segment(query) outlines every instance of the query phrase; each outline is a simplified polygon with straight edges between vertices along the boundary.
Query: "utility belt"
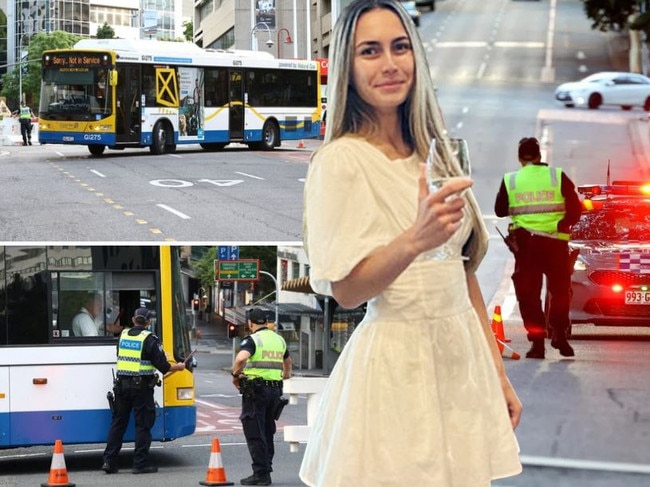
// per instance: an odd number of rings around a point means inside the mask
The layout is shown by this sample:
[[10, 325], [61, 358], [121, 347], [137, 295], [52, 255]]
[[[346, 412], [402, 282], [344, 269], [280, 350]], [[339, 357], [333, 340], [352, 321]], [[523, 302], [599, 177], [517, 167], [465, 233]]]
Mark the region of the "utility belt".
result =
[[160, 381], [158, 373], [153, 375], [137, 376], [118, 375], [114, 382], [114, 390], [115, 394], [129, 390], [135, 390], [140, 389], [153, 388], [157, 385], [160, 385]]
[[250, 378], [247, 376], [245, 376], [239, 380], [243, 381], [253, 387], [260, 387], [262, 386], [274, 388], [282, 388], [283, 382], [282, 380], [267, 380], [260, 378]]
[[261, 391], [265, 387], [278, 389], [282, 394], [282, 387], [283, 383], [282, 380], [272, 381], [274, 380], [267, 380], [260, 378], [250, 378], [246, 376], [240, 378], [239, 387], [240, 392], [245, 399], [254, 399], [257, 392]]

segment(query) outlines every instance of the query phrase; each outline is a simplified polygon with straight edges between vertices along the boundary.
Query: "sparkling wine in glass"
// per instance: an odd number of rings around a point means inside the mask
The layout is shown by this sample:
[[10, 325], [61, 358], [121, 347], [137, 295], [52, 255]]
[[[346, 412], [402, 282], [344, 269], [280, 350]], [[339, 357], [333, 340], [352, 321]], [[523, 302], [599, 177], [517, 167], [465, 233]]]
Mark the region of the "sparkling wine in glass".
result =
[[[459, 164], [462, 176], [453, 176], [447, 175], [448, 171], [443, 165], [441, 160], [436, 155], [436, 140], [434, 137], [431, 141], [426, 162], [426, 172], [427, 182], [430, 192], [437, 192], [447, 181], [461, 177], [469, 177], [471, 173], [471, 168], [468, 150], [467, 143], [464, 139], [452, 138], [449, 142], [452, 148], [452, 152], [457, 159]], [[426, 253], [426, 258], [439, 260], [452, 259], [466, 260], [467, 258], [461, 254], [461, 244], [454, 241], [454, 235], [446, 243]], [[461, 197], [463, 192], [450, 197]]]

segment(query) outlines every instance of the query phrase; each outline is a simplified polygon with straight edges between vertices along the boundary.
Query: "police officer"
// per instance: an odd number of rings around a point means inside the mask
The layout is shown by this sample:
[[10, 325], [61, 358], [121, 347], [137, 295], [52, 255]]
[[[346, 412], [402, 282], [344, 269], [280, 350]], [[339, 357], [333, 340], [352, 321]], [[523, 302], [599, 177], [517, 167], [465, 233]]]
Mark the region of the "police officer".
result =
[[21, 101], [18, 116], [21, 130], [21, 134], [23, 141], [23, 146], [32, 145], [31, 139], [32, 127], [32, 119], [34, 115], [30, 107], [26, 105], [25, 101]]
[[248, 322], [251, 334], [242, 340], [232, 368], [233, 384], [239, 389], [242, 396], [242, 410], [240, 418], [252, 461], [253, 475], [241, 480], [241, 485], [270, 485], [274, 447], [273, 437], [276, 431], [277, 410], [282, 394], [282, 380], [290, 378], [292, 362], [284, 339], [278, 334], [268, 328], [266, 314], [261, 308], [252, 308], [248, 314]]
[[495, 201], [495, 214], [499, 217], [510, 216], [509, 235], [515, 242], [515, 267], [512, 278], [527, 336], [532, 345], [525, 357], [540, 359], [545, 357], [546, 320], [542, 306], [541, 295], [543, 276], [546, 276], [547, 292], [550, 298], [549, 329], [551, 336], [551, 346], [559, 350], [561, 356], [574, 356], [574, 350], [568, 342], [568, 335], [570, 328], [569, 310], [570, 304], [572, 263], [568, 246], [571, 228], [579, 219], [581, 212], [581, 204], [573, 183], [560, 168], [552, 168], [542, 162], [539, 141], [533, 137], [520, 139], [518, 151], [519, 160], [522, 166], [518, 171], [505, 174]]
[[153, 315], [147, 308], [138, 308], [132, 319], [133, 326], [122, 331], [119, 338], [117, 349], [118, 356], [116, 378], [114, 390], [115, 397], [112, 423], [109, 431], [102, 469], [109, 475], [118, 472], [116, 461], [122, 446], [124, 433], [127, 427], [132, 409], [135, 420], [135, 446], [132, 473], [136, 474], [155, 473], [158, 469], [149, 463], [149, 450], [151, 442], [151, 429], [155, 420], [154, 388], [158, 380], [155, 369], [159, 370], [163, 375], [171, 371], [179, 371], [185, 369], [184, 362], [169, 364], [159, 339], [147, 329]]

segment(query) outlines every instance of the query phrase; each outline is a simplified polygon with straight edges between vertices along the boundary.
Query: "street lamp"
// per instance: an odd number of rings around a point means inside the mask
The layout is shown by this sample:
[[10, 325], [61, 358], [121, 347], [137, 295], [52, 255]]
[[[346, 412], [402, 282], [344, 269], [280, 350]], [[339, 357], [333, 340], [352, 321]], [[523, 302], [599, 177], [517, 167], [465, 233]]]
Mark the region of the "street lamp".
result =
[[275, 276], [274, 276], [270, 273], [269, 272], [260, 270], [259, 273], [262, 274], [266, 275], [272, 278], [275, 284], [276, 288], [275, 295], [276, 293], [275, 300], [275, 322], [276, 330], [279, 331], [279, 324], [278, 322], [279, 318], [278, 303], [280, 290], [279, 285], [279, 283]]
[[266, 42], [266, 46], [269, 48], [273, 48], [274, 42], [271, 37], [271, 30], [269, 26], [264, 22], [259, 22], [251, 29], [250, 42], [250, 50], [256, 50], [258, 49], [253, 49], [253, 40], [258, 27], [259, 26], [261, 25], [265, 27], [268, 33], [269, 38]]
[[19, 106], [23, 99], [22, 81], [23, 73], [23, 37], [22, 32], [19, 36], [19, 57], [18, 61], [19, 75]]
[[281, 56], [281, 48], [280, 33], [285, 31], [286, 35], [284, 42], [286, 44], [293, 44], [293, 41], [290, 34], [289, 30], [286, 28], [280, 28], [277, 32], [277, 57], [280, 58]]

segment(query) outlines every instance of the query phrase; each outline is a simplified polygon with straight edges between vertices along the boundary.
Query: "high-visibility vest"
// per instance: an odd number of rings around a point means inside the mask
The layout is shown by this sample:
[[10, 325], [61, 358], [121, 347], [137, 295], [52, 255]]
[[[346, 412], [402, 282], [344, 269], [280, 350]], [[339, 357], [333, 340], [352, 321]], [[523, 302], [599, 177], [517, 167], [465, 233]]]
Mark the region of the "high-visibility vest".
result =
[[569, 241], [570, 234], [557, 232], [557, 224], [565, 216], [565, 200], [561, 191], [561, 180], [562, 170], [558, 168], [551, 168], [545, 165], [528, 164], [515, 172], [508, 173], [503, 177], [508, 196], [510, 217], [514, 228], [524, 228], [534, 233]]
[[249, 336], [254, 342], [256, 347], [255, 352], [248, 360], [243, 372], [247, 377], [256, 378], [260, 378], [266, 380], [282, 380], [282, 375], [284, 356], [286, 349], [286, 342], [281, 336], [272, 330], [267, 329], [256, 332]]
[[21, 106], [20, 108], [20, 112], [19, 117], [22, 119], [31, 119], [31, 111], [29, 107], [25, 106]]
[[154, 374], [155, 368], [150, 361], [141, 359], [144, 348], [144, 340], [152, 333], [147, 330], [143, 330], [137, 335], [133, 336], [129, 334], [130, 329], [126, 329], [121, 332], [118, 346], [117, 371], [117, 375], [140, 376], [150, 376]]

